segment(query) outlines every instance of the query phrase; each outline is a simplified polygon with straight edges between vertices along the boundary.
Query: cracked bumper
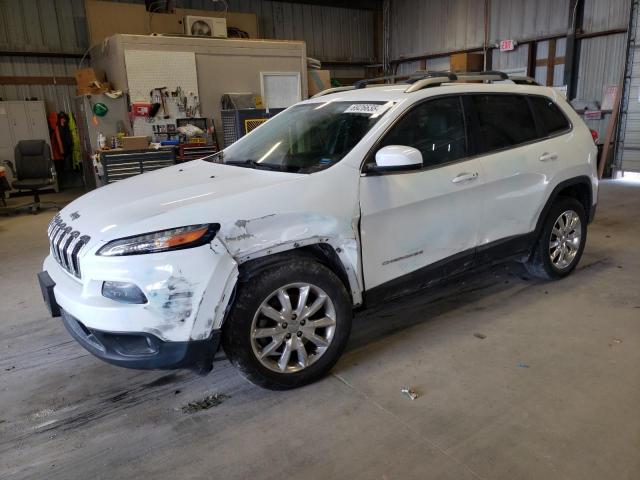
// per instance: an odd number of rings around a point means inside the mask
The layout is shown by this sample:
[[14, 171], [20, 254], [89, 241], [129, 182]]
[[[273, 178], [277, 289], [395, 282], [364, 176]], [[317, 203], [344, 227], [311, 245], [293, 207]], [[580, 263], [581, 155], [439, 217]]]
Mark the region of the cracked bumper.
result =
[[[82, 279], [75, 278], [60, 267], [51, 254], [45, 259], [43, 268], [49, 279], [47, 288], [43, 290], [43, 297], [52, 296], [61, 309], [80, 321], [87, 327], [98, 331], [137, 334], [149, 334], [165, 342], [183, 342], [207, 340], [213, 330], [219, 329], [237, 274], [237, 265], [223, 248], [214, 249], [206, 246], [172, 252], [111, 258], [88, 255], [81, 259]], [[118, 281], [135, 283], [141, 290], [149, 301], [143, 304], [126, 304], [102, 296], [103, 281]], [[52, 314], [57, 311], [55, 306]]]
[[43, 271], [38, 274], [38, 279], [45, 304], [53, 317], [62, 317], [63, 323], [73, 338], [92, 354], [106, 362], [122, 367], [138, 369], [161, 369], [194, 368], [201, 372], [207, 372], [211, 370], [213, 359], [219, 347], [220, 341], [220, 330], [213, 330], [207, 339], [201, 340], [179, 341], [175, 342], [165, 341], [152, 334], [144, 332], [121, 332], [105, 331], [88, 327], [84, 323], [61, 308], [56, 299], [54, 291], [55, 283], [47, 272]]
[[208, 339], [204, 340], [181, 342], [166, 342], [153, 335], [144, 332], [130, 333], [107, 332], [89, 328], [80, 321], [61, 309], [62, 321], [73, 338], [92, 354], [104, 361], [122, 367], [137, 369], [171, 369], [195, 367], [201, 371], [209, 371], [220, 342], [220, 330], [213, 331]]

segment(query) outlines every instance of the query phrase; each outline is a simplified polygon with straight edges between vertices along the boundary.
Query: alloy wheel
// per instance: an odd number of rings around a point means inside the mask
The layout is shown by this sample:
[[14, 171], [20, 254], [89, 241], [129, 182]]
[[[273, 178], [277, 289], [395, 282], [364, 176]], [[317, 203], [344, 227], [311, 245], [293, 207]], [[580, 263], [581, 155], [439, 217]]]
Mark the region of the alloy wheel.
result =
[[582, 235], [582, 226], [580, 218], [576, 212], [572, 210], [567, 210], [560, 214], [555, 223], [550, 235], [549, 246], [549, 255], [552, 265], [561, 270], [568, 268], [575, 258], [581, 245]]
[[253, 353], [262, 365], [271, 370], [280, 373], [293, 373], [306, 368], [316, 362], [328, 349], [334, 337], [336, 325], [336, 314], [334, 305], [329, 296], [317, 286], [307, 283], [295, 283], [284, 286], [273, 292], [264, 300], [254, 315], [251, 327], [251, 342]]

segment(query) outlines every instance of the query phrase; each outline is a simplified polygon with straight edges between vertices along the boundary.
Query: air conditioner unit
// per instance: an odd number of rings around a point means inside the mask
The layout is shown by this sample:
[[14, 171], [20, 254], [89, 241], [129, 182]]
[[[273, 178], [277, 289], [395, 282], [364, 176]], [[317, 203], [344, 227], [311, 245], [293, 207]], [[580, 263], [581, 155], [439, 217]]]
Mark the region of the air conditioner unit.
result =
[[185, 16], [183, 20], [184, 33], [190, 36], [194, 36], [218, 38], [227, 38], [226, 18], [195, 16]]

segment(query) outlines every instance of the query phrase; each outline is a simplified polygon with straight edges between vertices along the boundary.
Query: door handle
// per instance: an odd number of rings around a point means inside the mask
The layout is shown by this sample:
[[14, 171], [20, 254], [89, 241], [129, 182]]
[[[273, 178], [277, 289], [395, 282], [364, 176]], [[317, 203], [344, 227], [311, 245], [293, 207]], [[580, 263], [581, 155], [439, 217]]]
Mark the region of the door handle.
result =
[[544, 152], [539, 158], [539, 160], [543, 162], [556, 160], [558, 157], [559, 156], [555, 153], [548, 153]]
[[466, 173], [461, 173], [452, 179], [452, 183], [460, 183], [465, 182], [472, 181], [478, 178], [479, 174], [476, 172], [472, 173], [468, 173], [464, 172]]

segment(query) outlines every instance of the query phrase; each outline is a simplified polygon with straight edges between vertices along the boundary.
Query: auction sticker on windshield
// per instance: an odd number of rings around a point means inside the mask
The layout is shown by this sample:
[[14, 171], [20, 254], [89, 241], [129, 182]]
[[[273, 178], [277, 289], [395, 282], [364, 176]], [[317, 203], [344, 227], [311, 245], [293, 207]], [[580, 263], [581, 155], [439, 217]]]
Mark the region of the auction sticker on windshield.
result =
[[343, 113], [356, 113], [361, 114], [363, 113], [368, 114], [366, 113], [372, 114], [376, 113], [380, 110], [386, 105], [383, 104], [351, 104]]

